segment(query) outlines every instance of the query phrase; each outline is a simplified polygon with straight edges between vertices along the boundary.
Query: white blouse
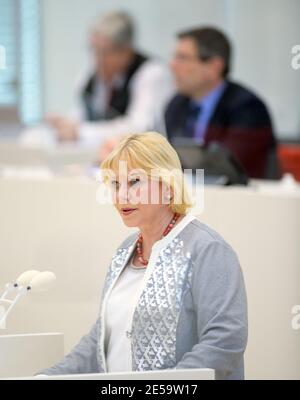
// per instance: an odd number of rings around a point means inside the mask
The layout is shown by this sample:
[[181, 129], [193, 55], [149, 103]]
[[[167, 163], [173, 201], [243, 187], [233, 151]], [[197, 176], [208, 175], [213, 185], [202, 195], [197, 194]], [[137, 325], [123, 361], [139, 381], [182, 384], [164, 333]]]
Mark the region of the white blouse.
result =
[[131, 371], [131, 340], [127, 337], [126, 328], [128, 325], [128, 320], [133, 311], [136, 304], [134, 301], [136, 292], [142, 283], [142, 281], [146, 268], [141, 267], [141, 268], [136, 267], [132, 264], [132, 260], [131, 258], [122, 272], [113, 288], [107, 301], [105, 317], [106, 321], [105, 342], [105, 348], [108, 372], [114, 372]]

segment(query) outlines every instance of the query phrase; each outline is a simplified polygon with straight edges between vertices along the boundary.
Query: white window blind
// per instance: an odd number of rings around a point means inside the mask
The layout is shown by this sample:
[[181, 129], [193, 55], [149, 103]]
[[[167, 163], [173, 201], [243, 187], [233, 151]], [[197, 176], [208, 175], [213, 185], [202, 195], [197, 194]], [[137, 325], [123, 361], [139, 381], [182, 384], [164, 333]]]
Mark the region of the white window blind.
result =
[[0, 70], [0, 107], [10, 106], [15, 106], [18, 110], [20, 121], [26, 124], [30, 124], [41, 120], [42, 110], [41, 75], [41, 24], [40, 17], [41, 13], [40, 6], [41, 8], [40, 0], [0, 0], [0, 46], [5, 49], [5, 68]]
[[0, 45], [2, 49], [1, 53], [5, 55], [5, 63], [2, 63], [2, 67], [0, 71], [0, 107], [7, 106], [13, 106], [17, 104], [17, 51], [17, 33], [16, 31], [17, 23], [16, 19], [17, 15], [14, 0], [0, 0]]

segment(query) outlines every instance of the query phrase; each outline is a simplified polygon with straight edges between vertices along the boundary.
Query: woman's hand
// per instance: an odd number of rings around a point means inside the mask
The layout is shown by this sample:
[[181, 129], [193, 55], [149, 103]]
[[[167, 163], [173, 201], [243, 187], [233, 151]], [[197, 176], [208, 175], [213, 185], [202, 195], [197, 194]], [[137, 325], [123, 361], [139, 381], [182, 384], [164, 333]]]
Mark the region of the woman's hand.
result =
[[66, 141], [74, 141], [78, 140], [79, 136], [79, 123], [76, 121], [57, 115], [50, 115], [46, 117], [46, 122], [56, 131], [57, 137], [58, 140], [63, 142]]

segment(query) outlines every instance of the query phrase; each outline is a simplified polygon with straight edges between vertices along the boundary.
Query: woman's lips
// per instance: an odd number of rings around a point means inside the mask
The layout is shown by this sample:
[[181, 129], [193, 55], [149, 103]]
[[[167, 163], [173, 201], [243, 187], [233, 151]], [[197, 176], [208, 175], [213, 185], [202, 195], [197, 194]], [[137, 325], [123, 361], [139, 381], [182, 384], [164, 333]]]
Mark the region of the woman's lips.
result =
[[138, 209], [130, 208], [123, 208], [122, 210], [121, 208], [122, 215], [126, 215], [125, 216], [129, 215]]

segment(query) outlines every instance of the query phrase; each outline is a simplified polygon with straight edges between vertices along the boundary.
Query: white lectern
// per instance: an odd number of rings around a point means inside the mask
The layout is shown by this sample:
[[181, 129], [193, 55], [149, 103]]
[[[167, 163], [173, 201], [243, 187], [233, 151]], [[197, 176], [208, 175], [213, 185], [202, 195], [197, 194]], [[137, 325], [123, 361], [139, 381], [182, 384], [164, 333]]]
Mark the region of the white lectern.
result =
[[212, 369], [201, 368], [203, 369], [168, 369], [164, 370], [142, 371], [111, 373], [88, 374], [74, 375], [66, 375], [43, 377], [39, 377], [40, 380], [42, 378], [47, 379], [72, 380], [140, 380], [185, 380], [215, 380], [215, 371]]
[[43, 333], [41, 334], [31, 334], [9, 335], [0, 335], [0, 378], [32, 376], [41, 370], [52, 366], [64, 357], [64, 337], [62, 333]]
[[203, 368], [201, 369], [168, 369], [164, 370], [142, 371], [111, 373], [78, 374], [68, 375], [60, 375], [27, 377], [19, 378], [22, 380], [97, 380], [101, 381], [114, 380], [145, 380], [149, 381], [168, 380], [215, 380], [215, 371], [212, 369]]

